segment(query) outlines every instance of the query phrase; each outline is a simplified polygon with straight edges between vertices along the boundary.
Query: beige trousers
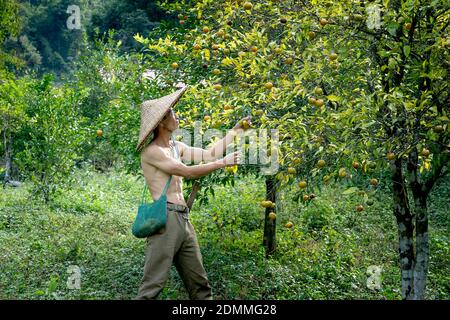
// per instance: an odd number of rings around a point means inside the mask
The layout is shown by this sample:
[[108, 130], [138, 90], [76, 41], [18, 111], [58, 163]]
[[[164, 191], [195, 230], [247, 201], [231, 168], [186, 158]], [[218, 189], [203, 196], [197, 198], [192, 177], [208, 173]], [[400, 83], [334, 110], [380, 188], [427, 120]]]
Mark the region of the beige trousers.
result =
[[147, 238], [147, 245], [143, 279], [136, 299], [156, 299], [164, 287], [169, 275], [172, 262], [176, 267], [178, 272], [184, 283], [189, 295], [190, 299], [207, 300], [212, 300], [212, 295], [211, 288], [208, 282], [207, 275], [204, 269], [200, 250], [194, 229], [190, 221], [184, 219], [181, 213], [167, 209], [167, 225], [160, 232]]

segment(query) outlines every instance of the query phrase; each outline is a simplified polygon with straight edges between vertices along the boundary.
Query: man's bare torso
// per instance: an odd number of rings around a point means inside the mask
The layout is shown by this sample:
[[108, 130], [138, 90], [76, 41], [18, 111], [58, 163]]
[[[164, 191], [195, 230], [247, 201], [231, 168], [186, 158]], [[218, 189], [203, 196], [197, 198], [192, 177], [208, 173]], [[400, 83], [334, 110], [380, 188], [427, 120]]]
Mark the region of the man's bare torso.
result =
[[[153, 199], [156, 200], [160, 197], [169, 178], [170, 175], [145, 161], [146, 154], [150, 153], [154, 148], [158, 148], [170, 157], [173, 158], [176, 153], [172, 153], [171, 148], [164, 148], [152, 142], [141, 152], [141, 166], [143, 170], [145, 179]], [[167, 201], [178, 204], [186, 205], [186, 203], [183, 194], [183, 184], [182, 177], [174, 175], [172, 175], [172, 179], [167, 192]], [[179, 152], [181, 153], [181, 148], [177, 144]], [[179, 157], [177, 161], [182, 161]]]

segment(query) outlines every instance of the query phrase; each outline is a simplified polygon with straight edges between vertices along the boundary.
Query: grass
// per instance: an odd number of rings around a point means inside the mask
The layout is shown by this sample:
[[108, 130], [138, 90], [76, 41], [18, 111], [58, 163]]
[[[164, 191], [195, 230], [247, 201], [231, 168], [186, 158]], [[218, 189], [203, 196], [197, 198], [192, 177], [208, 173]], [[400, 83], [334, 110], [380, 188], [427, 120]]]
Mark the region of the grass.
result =
[[[362, 200], [356, 195], [342, 196], [340, 187], [331, 184], [316, 192], [317, 198], [306, 206], [293, 201], [290, 190], [286, 190], [280, 196], [277, 221], [277, 252], [269, 259], [265, 259], [262, 244], [263, 209], [257, 203], [264, 198], [264, 181], [256, 177], [238, 177], [235, 188], [215, 186], [215, 198], [200, 207], [196, 201], [192, 213], [192, 221], [197, 231], [205, 265], [216, 299], [400, 299], [400, 271], [398, 265], [396, 223], [391, 211], [391, 201], [386, 191], [381, 190], [376, 193], [374, 205], [359, 214], [353, 209]], [[48, 206], [30, 195], [31, 185], [27, 182], [17, 189], [8, 187], [0, 192], [0, 299], [132, 299], [136, 294], [142, 275], [145, 241], [134, 238], [130, 231], [143, 185], [143, 180], [116, 169], [106, 174], [99, 174], [85, 167], [76, 171], [77, 181], [56, 196]], [[431, 256], [427, 292], [427, 299], [449, 299], [449, 200], [450, 181], [446, 179], [436, 186], [430, 198], [430, 240]], [[176, 271], [172, 268], [170, 277], [160, 299], [186, 299], [187, 294]], [[372, 265], [382, 267], [380, 290], [367, 289], [368, 267]], [[81, 273], [81, 289], [69, 289], [66, 283], [71, 274], [67, 272], [70, 266], [77, 266]], [[288, 220], [294, 222], [295, 226], [292, 231], [283, 227]]]

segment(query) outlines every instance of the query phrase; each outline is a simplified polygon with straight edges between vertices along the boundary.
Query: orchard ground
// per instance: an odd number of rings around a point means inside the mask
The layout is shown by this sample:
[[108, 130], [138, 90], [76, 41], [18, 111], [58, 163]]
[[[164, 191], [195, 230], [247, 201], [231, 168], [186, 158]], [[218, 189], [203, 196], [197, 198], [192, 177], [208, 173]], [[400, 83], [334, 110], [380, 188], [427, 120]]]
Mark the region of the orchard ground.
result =
[[[357, 212], [354, 208], [362, 201], [359, 194], [342, 195], [342, 188], [332, 182], [313, 192], [317, 195], [306, 204], [293, 202], [289, 188], [281, 193], [277, 211], [277, 252], [266, 260], [262, 243], [264, 209], [259, 204], [264, 197], [264, 178], [255, 176], [237, 177], [235, 187], [215, 186], [215, 196], [201, 206], [194, 202], [191, 219], [196, 228], [206, 269], [212, 286], [215, 299], [401, 299], [397, 227], [392, 213], [389, 186], [381, 184], [372, 206], [365, 206], [365, 211]], [[0, 194], [0, 299], [132, 299], [136, 294], [142, 275], [144, 260], [145, 241], [134, 238], [130, 231], [144, 181], [117, 168], [101, 175], [87, 165], [74, 171], [78, 181], [58, 195], [52, 203], [46, 205], [32, 198], [28, 181], [19, 188], [6, 187]], [[436, 184], [430, 197], [430, 263], [426, 299], [449, 299], [450, 253], [449, 240], [450, 178]], [[174, 267], [160, 299], [184, 299], [189, 298]], [[367, 279], [374, 275], [368, 270], [370, 266], [381, 267], [380, 290], [367, 288]], [[67, 280], [71, 275], [69, 266], [78, 266], [81, 273], [80, 289], [68, 289]], [[294, 228], [288, 229], [283, 226], [288, 221], [294, 222]]]

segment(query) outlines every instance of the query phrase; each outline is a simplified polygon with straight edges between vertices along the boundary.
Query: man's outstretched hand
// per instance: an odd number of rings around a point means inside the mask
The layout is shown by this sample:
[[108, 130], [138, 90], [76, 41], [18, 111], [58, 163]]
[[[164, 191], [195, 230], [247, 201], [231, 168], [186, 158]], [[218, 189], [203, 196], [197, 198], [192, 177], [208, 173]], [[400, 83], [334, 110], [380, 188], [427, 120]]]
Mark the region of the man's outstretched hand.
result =
[[252, 123], [251, 120], [251, 116], [247, 116], [239, 121], [238, 122], [233, 128], [233, 130], [238, 130], [240, 129], [245, 130], [251, 127]]
[[236, 165], [240, 163], [240, 156], [241, 156], [239, 151], [228, 154], [222, 160], [226, 167], [227, 166], [231, 166]]

